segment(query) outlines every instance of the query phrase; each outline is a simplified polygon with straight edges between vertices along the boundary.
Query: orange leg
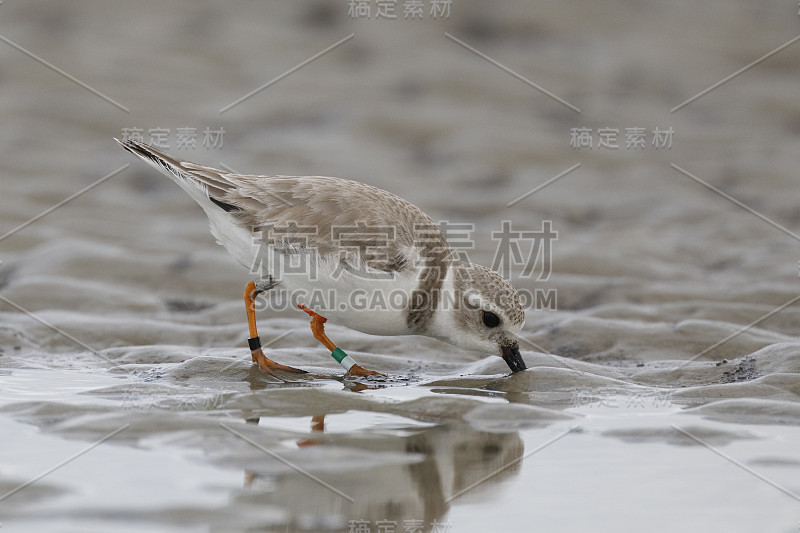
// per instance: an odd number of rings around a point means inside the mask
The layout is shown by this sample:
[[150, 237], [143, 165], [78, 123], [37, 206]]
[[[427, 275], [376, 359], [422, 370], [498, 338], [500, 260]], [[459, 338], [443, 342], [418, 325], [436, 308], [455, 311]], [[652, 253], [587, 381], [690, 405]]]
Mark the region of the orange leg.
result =
[[355, 363], [328, 338], [324, 331], [324, 324], [328, 320], [302, 304], [298, 304], [298, 307], [304, 311], [312, 317], [310, 324], [313, 336], [335, 355], [337, 351], [346, 358], [342, 360], [336, 359], [345, 366], [347, 359], [353, 363], [349, 367], [347, 374], [356, 375], [376, 375], [381, 376], [385, 375], [375, 371], [366, 369]]
[[[312, 417], [311, 422], [311, 433], [324, 433], [324, 427], [325, 415], [318, 415]], [[297, 447], [305, 447], [315, 445], [323, 444], [324, 441], [321, 439], [317, 439], [310, 438], [297, 441]]]
[[244, 296], [250, 336], [248, 340], [250, 346], [252, 361], [257, 362], [260, 369], [267, 374], [277, 377], [274, 370], [280, 370], [298, 373], [306, 373], [306, 371], [278, 363], [266, 357], [263, 353], [261, 347], [260, 339], [257, 332], [255, 312], [255, 297], [261, 292], [256, 287], [254, 282], [250, 281], [246, 286]]

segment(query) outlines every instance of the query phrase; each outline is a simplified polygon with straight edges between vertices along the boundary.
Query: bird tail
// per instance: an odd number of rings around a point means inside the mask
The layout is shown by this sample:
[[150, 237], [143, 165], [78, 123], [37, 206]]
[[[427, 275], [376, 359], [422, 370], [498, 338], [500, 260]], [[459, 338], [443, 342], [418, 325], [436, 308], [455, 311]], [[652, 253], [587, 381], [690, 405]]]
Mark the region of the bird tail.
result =
[[234, 186], [226, 179], [224, 172], [178, 159], [156, 148], [134, 140], [121, 140], [114, 138], [124, 149], [137, 156], [173, 180], [207, 211], [213, 205], [226, 211], [238, 210], [239, 208], [224, 201], [224, 197]]
[[153, 147], [133, 140], [117, 141], [122, 147], [145, 161], [172, 179], [202, 207], [209, 219], [211, 232], [219, 244], [223, 245], [245, 268], [252, 268], [254, 258], [259, 251], [258, 244], [254, 242], [252, 232], [239, 222], [235, 214], [242, 209], [226, 200], [227, 194], [236, 192], [236, 187], [229, 179], [230, 174], [211, 168], [180, 160]]

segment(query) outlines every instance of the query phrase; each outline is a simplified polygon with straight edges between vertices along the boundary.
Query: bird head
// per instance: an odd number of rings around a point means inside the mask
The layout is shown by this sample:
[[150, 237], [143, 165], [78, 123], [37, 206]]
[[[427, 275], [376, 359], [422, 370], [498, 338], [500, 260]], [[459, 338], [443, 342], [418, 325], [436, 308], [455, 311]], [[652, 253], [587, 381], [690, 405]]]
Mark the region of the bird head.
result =
[[526, 366], [520, 354], [518, 336], [524, 324], [524, 311], [519, 293], [508, 281], [491, 269], [479, 265], [458, 262], [453, 264], [453, 279], [454, 301], [453, 319], [455, 323], [453, 330], [446, 340], [455, 345], [467, 349], [498, 354], [503, 358], [513, 372], [525, 370]]

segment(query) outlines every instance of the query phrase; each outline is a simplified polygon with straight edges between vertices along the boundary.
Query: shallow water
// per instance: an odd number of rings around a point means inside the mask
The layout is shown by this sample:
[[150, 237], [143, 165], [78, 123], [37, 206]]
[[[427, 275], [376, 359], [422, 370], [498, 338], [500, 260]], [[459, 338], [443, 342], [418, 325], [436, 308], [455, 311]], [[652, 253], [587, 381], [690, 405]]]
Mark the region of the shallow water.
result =
[[[52, 3], [0, 2], [0, 35], [30, 53], [0, 42], [0, 155], [0, 522], [3, 531], [453, 531], [796, 531], [800, 520], [800, 370], [797, 185], [797, 62], [800, 44], [792, 44], [676, 111], [678, 105], [797, 36], [797, 5], [754, 2], [539, 2], [453, 2], [447, 19], [352, 20], [346, 2], [317, 1], [221, 4], [212, 2]], [[278, 381], [251, 367], [241, 292], [250, 277], [209, 236], [205, 215], [174, 184], [128, 156], [112, 140], [126, 129], [169, 129], [168, 151], [198, 162], [253, 173], [328, 175], [353, 178], [396, 192], [438, 219], [473, 228], [455, 244], [475, 262], [491, 265], [499, 249], [493, 236], [507, 220], [515, 231], [557, 230], [549, 263], [537, 263], [532, 276], [513, 260], [506, 274], [540, 306], [528, 310], [521, 348], [530, 370], [510, 376], [502, 359], [464, 352], [430, 339], [372, 337], [331, 325], [327, 333], [361, 364], [391, 374], [390, 380], [351, 382], [309, 333], [307, 317], [293, 309], [259, 311], [259, 331], [271, 357], [310, 372]], [[178, 128], [225, 129], [223, 147], [178, 147]], [[354, 37], [226, 111], [219, 111], [352, 33]], [[577, 108], [580, 114], [466, 49], [459, 40]], [[625, 149], [625, 130], [644, 127], [649, 142], [641, 149]], [[570, 147], [572, 128], [592, 129], [593, 148]], [[619, 129], [619, 149], [597, 147], [600, 128]], [[650, 144], [652, 130], [672, 128], [675, 134], [670, 148]], [[29, 55], [44, 60], [97, 91], [88, 91]]]
[[[663, 532], [692, 524], [692, 530], [758, 530], [791, 523], [797, 504], [795, 497], [800, 412], [795, 401], [762, 399], [760, 394], [708, 402], [695, 399], [706, 387], [664, 389], [601, 377], [606, 371], [586, 365], [571, 378], [555, 379], [553, 369], [534, 359], [528, 376], [505, 377], [490, 365], [459, 375], [354, 393], [335, 379], [319, 377], [301, 385], [272, 384], [242, 362], [231, 368], [228, 358], [208, 358], [164, 365], [145, 377], [136, 363], [108, 369], [15, 368], [5, 376], [2, 415], [5, 461], [3, 491], [7, 492], [75, 456], [71, 462], [4, 499], [4, 528], [34, 532], [52, 526], [55, 516], [63, 530], [249, 530], [346, 531], [356, 525], [409, 527], [418, 523], [454, 531], [487, 531], [499, 526], [518, 531], [531, 527], [575, 531], [598, 524], [609, 530], [633, 531], [647, 527]], [[31, 387], [53, 380], [49, 390], [33, 395]], [[756, 392], [764, 377], [749, 384]], [[104, 444], [85, 450], [105, 437]]]

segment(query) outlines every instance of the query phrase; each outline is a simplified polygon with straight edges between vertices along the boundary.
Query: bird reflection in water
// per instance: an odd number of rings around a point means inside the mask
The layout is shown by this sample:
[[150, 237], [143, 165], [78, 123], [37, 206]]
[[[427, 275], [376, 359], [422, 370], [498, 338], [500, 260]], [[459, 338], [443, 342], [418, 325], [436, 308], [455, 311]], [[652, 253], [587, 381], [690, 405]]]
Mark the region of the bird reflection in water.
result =
[[[348, 523], [355, 521], [372, 524], [380, 522], [396, 524], [395, 530], [403, 531], [403, 523], [423, 524], [421, 531], [428, 531], [431, 524], [444, 521], [452, 503], [491, 499], [493, 491], [506, 480], [518, 474], [525, 445], [518, 433], [492, 433], [476, 430], [461, 420], [430, 426], [377, 426], [343, 434], [325, 433], [326, 415], [312, 416], [310, 436], [296, 440], [295, 446], [309, 452], [309, 462], [298, 466], [336, 490], [331, 490], [298, 471], [286, 469], [278, 473], [246, 472], [245, 485], [249, 489], [244, 497], [252, 504], [254, 496], [262, 503], [279, 508], [287, 515], [285, 526], [348, 531]], [[321, 468], [320, 457], [330, 457], [330, 463]], [[352, 415], [333, 414], [327, 417]], [[258, 417], [248, 421], [258, 423]]]

